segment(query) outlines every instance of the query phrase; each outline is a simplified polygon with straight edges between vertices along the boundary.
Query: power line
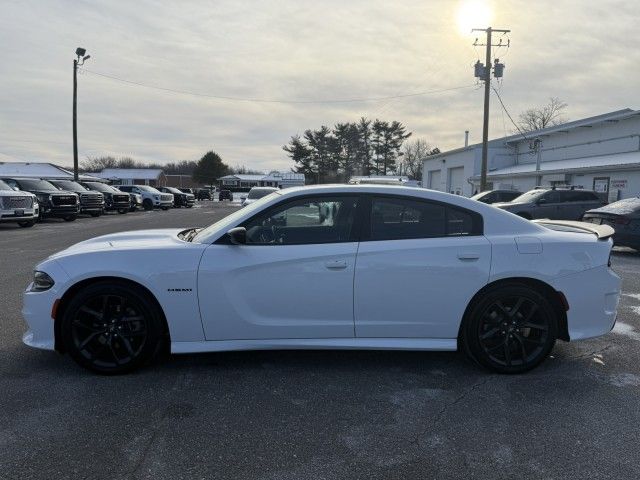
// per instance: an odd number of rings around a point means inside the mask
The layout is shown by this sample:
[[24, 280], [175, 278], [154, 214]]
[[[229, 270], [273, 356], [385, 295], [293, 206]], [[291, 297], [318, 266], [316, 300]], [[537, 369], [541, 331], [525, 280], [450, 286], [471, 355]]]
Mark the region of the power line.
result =
[[476, 85], [468, 85], [397, 95], [381, 97], [377, 97], [342, 99], [304, 100], [296, 100], [251, 98], [217, 95], [167, 88], [133, 81], [83, 68], [81, 68], [82, 71], [126, 84], [171, 93], [180, 94], [213, 99], [229, 101], [261, 103], [294, 104], [328, 104], [351, 103], [374, 102], [429, 95], [474, 87]]
[[491, 87], [496, 95], [502, 107], [502, 108], [507, 115], [511, 122], [515, 127], [523, 138], [526, 140], [530, 140], [523, 132], [520, 128], [514, 121], [506, 107], [497, 89], [492, 85], [491, 86]]

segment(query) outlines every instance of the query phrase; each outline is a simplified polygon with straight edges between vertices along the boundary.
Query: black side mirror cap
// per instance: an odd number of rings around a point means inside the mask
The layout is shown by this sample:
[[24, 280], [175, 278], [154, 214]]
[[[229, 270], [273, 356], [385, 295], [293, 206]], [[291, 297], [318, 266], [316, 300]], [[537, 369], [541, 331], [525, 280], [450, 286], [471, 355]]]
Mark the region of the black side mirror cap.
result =
[[247, 240], [246, 235], [246, 228], [242, 227], [236, 227], [231, 229], [226, 233], [230, 241], [234, 245], [245, 245]]

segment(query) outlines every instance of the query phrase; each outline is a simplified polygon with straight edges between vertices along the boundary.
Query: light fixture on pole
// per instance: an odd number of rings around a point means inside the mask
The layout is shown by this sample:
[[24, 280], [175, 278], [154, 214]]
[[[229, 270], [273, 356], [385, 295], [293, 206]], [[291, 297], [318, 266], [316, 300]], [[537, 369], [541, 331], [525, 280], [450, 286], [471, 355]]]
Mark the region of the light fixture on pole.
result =
[[84, 62], [90, 58], [90, 55], [86, 55], [86, 49], [79, 47], [76, 50], [76, 57], [73, 62], [73, 139], [74, 161], [74, 180], [78, 182], [78, 155], [77, 132], [77, 68], [85, 63]]

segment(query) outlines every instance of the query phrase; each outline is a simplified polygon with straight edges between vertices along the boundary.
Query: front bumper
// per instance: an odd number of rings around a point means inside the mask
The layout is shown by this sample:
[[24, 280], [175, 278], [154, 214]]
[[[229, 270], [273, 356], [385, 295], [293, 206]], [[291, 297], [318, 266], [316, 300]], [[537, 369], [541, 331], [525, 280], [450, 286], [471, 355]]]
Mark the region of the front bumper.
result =
[[569, 306], [567, 313], [567, 319], [569, 336], [572, 341], [600, 336], [610, 332], [615, 324], [617, 313], [617, 309], [621, 293], [621, 278], [607, 266], [601, 266], [556, 279], [552, 284], [555, 289], [563, 293], [567, 299]]
[[61, 206], [56, 206], [48, 205], [41, 207], [42, 211], [42, 216], [48, 217], [52, 217], [63, 218], [72, 215], [77, 215], [80, 211], [80, 205], [76, 204], [77, 205]]
[[30, 209], [6, 210], [0, 210], [0, 222], [19, 222], [35, 220], [38, 218], [39, 212], [38, 208], [28, 208]]
[[55, 283], [51, 289], [41, 292], [30, 292], [31, 284], [29, 284], [23, 294], [23, 303], [22, 314], [28, 325], [28, 329], [23, 338], [23, 343], [31, 347], [48, 350], [55, 350], [55, 341], [54, 320], [52, 317], [52, 309], [56, 299], [62, 298], [63, 290], [69, 281], [69, 277], [55, 261], [48, 261], [46, 270], [49, 275], [54, 279]]

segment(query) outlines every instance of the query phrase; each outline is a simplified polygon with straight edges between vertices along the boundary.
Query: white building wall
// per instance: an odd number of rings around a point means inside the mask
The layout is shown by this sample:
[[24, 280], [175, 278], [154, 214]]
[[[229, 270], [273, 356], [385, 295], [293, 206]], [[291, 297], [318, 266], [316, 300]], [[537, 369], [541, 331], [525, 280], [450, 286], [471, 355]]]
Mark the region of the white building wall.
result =
[[[609, 121], [552, 133], [541, 136], [541, 162], [575, 159], [629, 152], [640, 151], [640, 114], [615, 121]], [[479, 187], [478, 179], [473, 186], [466, 180], [472, 177], [479, 177], [481, 166], [481, 145], [474, 145], [468, 148], [442, 154], [424, 161], [423, 186], [447, 192], [450, 186], [449, 172], [454, 168], [463, 167], [465, 179], [462, 195], [471, 196]], [[489, 141], [488, 172], [490, 185], [494, 188], [512, 188], [524, 192], [534, 187], [536, 183], [536, 175], [491, 178], [493, 171], [519, 164], [535, 164], [538, 156], [531, 152], [529, 142], [536, 137], [529, 135], [531, 139], [514, 140], [508, 144], [501, 143], [502, 139]], [[573, 174], [569, 171], [565, 173], [542, 176], [542, 186], [549, 186], [553, 182], [564, 182], [590, 189], [594, 188], [594, 178], [610, 178], [610, 197], [617, 196], [624, 198], [640, 194], [640, 168], [636, 170], [611, 170], [607, 172], [600, 172]], [[432, 185], [429, 181], [433, 171], [440, 171], [439, 186]]]

